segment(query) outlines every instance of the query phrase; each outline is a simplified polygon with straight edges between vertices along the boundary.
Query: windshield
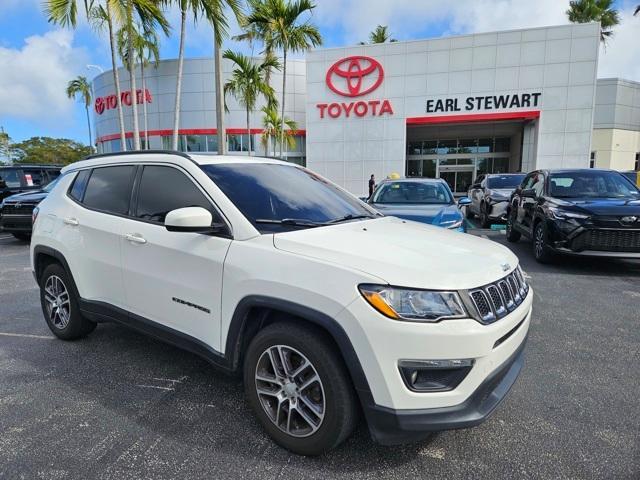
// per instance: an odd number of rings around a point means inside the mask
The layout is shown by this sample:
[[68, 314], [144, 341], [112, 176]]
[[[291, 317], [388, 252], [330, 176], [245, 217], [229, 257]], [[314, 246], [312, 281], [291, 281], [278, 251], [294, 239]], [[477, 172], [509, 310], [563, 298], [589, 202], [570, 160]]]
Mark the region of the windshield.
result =
[[263, 233], [283, 231], [322, 225], [326, 223], [344, 221], [363, 217], [372, 218], [377, 214], [360, 201], [331, 183], [310, 171], [295, 166], [261, 163], [231, 163], [200, 166], [203, 170], [256, 228]]
[[583, 197], [606, 198], [636, 198], [640, 197], [640, 193], [636, 187], [626, 178], [622, 175], [616, 172], [604, 171], [580, 171], [576, 172], [556, 173], [550, 174], [550, 192], [551, 196], [562, 198]]
[[373, 203], [380, 204], [453, 204], [453, 199], [448, 188], [444, 183], [438, 182], [424, 182], [401, 181], [397, 182], [389, 182], [382, 184], [374, 194]]
[[514, 189], [520, 185], [526, 174], [520, 175], [509, 175], [490, 177], [487, 180], [487, 187], [491, 189]]

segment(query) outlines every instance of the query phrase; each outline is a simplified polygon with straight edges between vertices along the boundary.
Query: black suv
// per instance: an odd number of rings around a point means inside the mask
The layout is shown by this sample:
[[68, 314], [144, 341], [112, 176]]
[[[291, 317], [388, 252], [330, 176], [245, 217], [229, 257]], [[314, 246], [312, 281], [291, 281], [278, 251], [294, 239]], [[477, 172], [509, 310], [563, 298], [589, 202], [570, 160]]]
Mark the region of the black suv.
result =
[[31, 233], [31, 218], [33, 209], [41, 200], [45, 198], [53, 182], [59, 177], [61, 168], [58, 166], [16, 165], [14, 166], [0, 166], [0, 231], [11, 233], [17, 238], [27, 240]]
[[522, 235], [532, 239], [535, 258], [542, 263], [550, 261], [555, 253], [628, 258], [640, 258], [640, 191], [628, 178], [616, 171], [593, 169], [569, 169], [565, 170], [540, 170], [529, 173], [511, 196], [507, 214], [507, 240], [517, 242]]

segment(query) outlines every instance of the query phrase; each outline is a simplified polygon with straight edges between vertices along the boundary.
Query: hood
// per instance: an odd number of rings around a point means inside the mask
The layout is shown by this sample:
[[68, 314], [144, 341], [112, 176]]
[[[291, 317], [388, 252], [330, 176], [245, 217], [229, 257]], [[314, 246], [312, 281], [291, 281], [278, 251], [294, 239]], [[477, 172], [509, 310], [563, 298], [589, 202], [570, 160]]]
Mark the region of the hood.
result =
[[451, 204], [442, 205], [434, 204], [409, 205], [393, 204], [373, 204], [372, 207], [387, 216], [393, 216], [422, 223], [438, 225], [448, 221], [454, 221], [462, 219], [462, 215], [456, 204]]
[[19, 203], [17, 202], [26, 203], [38, 203], [43, 200], [47, 196], [47, 192], [40, 190], [32, 191], [19, 193], [6, 197], [4, 200], [5, 203]]
[[515, 187], [513, 188], [512, 188], [490, 189], [491, 195], [492, 196], [500, 196], [504, 197], [509, 198], [515, 189]]
[[630, 215], [640, 216], [640, 199], [626, 198], [599, 198], [588, 197], [584, 198], [566, 198], [568, 199], [553, 198], [553, 202], [560, 207], [578, 211], [582, 213], [586, 213], [592, 215], [619, 216]]
[[426, 289], [466, 289], [481, 286], [503, 277], [519, 263], [517, 257], [507, 248], [487, 239], [450, 231], [442, 228], [399, 219], [393, 216], [376, 219], [274, 234], [274, 246], [281, 250], [318, 259], [364, 272], [392, 285]]

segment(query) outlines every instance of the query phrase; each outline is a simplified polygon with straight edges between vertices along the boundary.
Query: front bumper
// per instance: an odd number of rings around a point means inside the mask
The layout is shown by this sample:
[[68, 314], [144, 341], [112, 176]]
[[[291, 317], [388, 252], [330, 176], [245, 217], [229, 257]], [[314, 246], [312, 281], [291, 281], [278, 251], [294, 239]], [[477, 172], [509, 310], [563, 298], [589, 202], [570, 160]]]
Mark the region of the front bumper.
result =
[[[533, 293], [531, 287], [524, 301], [506, 316], [486, 326], [473, 319], [447, 320], [437, 323], [406, 322], [388, 319], [375, 312], [363, 299], [356, 300], [338, 315], [337, 321], [346, 328], [366, 379], [364, 390], [361, 383], [357, 387], [361, 402], [372, 436], [381, 443], [402, 443], [422, 438], [431, 431], [472, 426], [484, 420], [504, 397], [515, 380], [522, 366], [521, 355], [530, 324]], [[473, 367], [459, 384], [450, 390], [426, 392], [413, 391], [408, 388], [398, 365], [402, 360], [450, 360], [454, 359], [473, 359]]]
[[488, 215], [489, 219], [493, 220], [506, 221], [507, 209], [509, 204], [509, 200], [499, 201], [500, 202], [489, 203], [487, 208], [488, 210]]
[[379, 444], [392, 445], [421, 440], [429, 436], [432, 432], [436, 431], [465, 428], [475, 426], [485, 421], [505, 397], [515, 382], [524, 364], [524, 349], [526, 342], [526, 337], [516, 351], [495, 371], [487, 378], [465, 402], [455, 406], [430, 409], [396, 410], [375, 405], [365, 406], [365, 413], [371, 434]]
[[32, 229], [32, 215], [0, 215], [0, 231], [8, 232], [25, 233], [30, 233]]

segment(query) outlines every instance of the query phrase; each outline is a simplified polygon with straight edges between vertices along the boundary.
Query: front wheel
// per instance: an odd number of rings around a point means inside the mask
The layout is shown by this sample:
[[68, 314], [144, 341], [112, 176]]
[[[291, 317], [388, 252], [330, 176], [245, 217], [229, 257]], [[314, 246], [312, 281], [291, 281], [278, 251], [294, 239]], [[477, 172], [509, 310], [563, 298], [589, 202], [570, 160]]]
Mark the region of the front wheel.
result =
[[332, 343], [322, 332], [290, 323], [274, 323], [259, 331], [248, 347], [244, 364], [244, 381], [247, 398], [262, 425], [276, 443], [295, 453], [303, 455], [319, 455], [337, 446], [349, 436], [356, 426], [358, 415], [355, 393], [348, 374]]
[[485, 229], [490, 227], [491, 225], [491, 221], [489, 217], [489, 215], [487, 211], [487, 205], [483, 203], [480, 207], [480, 213], [479, 222], [481, 226], [481, 228]]
[[533, 247], [535, 259], [540, 263], [549, 263], [553, 258], [553, 253], [548, 245], [548, 243], [546, 227], [543, 221], [539, 221], [534, 228], [533, 243]]
[[506, 237], [509, 242], [514, 243], [519, 241], [521, 237], [521, 233], [515, 230], [514, 226], [515, 218], [515, 211], [513, 208], [509, 213], [507, 218], [506, 231]]

